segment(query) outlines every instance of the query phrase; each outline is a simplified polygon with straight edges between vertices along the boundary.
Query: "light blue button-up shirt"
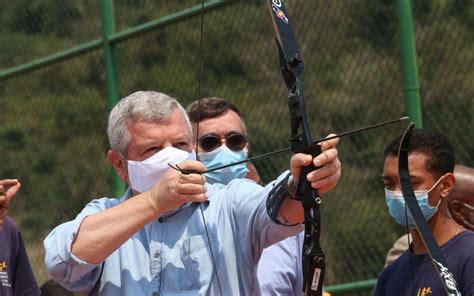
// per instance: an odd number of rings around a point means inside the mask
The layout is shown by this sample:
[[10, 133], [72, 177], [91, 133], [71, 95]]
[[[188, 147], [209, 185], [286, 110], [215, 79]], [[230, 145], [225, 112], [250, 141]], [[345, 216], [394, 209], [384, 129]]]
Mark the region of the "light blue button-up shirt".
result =
[[301, 254], [304, 242], [304, 232], [300, 232], [299, 234], [285, 239], [266, 248], [263, 252], [259, 261], [257, 275], [262, 295], [269, 296], [276, 296], [280, 295], [289, 296], [303, 296], [303, 285], [302, 262], [302, 258]]
[[[220, 295], [218, 280], [224, 295], [260, 295], [256, 277], [256, 267], [263, 249], [276, 242], [300, 232], [304, 226], [286, 226], [275, 224], [269, 217], [266, 210], [266, 197], [274, 183], [262, 187], [247, 179], [236, 179], [227, 186], [216, 184], [207, 186], [209, 200], [204, 203], [194, 203], [186, 205], [175, 211], [162, 216], [157, 220], [150, 223], [130, 237], [123, 245], [109, 256], [103, 264], [96, 265], [85, 262], [71, 253], [71, 247], [83, 219], [88, 216], [117, 205], [130, 197], [130, 190], [120, 199], [103, 198], [95, 200], [88, 204], [74, 220], [60, 225], [53, 230], [44, 241], [46, 266], [52, 277], [69, 290], [89, 293], [97, 283], [97, 291], [101, 295]], [[210, 238], [207, 240], [200, 206], [202, 207]], [[212, 248], [216, 269], [214, 270], [209, 242]], [[278, 180], [284, 178], [285, 172]]]

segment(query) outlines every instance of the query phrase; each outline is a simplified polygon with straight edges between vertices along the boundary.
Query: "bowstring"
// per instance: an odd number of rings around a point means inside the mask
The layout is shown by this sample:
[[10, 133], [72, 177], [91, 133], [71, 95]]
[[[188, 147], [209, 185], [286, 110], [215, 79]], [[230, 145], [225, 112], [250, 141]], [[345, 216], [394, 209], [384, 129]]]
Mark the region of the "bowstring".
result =
[[[197, 112], [196, 133], [195, 138], [196, 136], [195, 147], [196, 155], [198, 155], [199, 147], [199, 123], [201, 119], [200, 116], [200, 100], [202, 95], [201, 90], [202, 73], [204, 53], [203, 55], [203, 42], [204, 12], [204, 0], [201, 0], [200, 38], [199, 58], [198, 81], [198, 91]], [[202, 206], [202, 203], [199, 203], [199, 207], [202, 219], [209, 248], [213, 266], [213, 270], [216, 276], [219, 292], [221, 296], [223, 295], [220, 281], [216, 266], [216, 264], [213, 249], [210, 241], [210, 237], [204, 213]]]

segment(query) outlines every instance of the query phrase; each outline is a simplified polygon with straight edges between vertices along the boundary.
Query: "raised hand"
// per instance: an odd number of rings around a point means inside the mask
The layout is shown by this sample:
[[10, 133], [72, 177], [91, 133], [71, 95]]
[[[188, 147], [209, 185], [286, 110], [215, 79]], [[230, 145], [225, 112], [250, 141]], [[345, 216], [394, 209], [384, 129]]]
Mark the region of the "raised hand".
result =
[[2, 230], [3, 226], [4, 220], [7, 214], [9, 205], [10, 203], [14, 198], [21, 186], [21, 183], [16, 179], [3, 179], [5, 180], [0, 180], [0, 231]]
[[[313, 159], [311, 155], [299, 153], [294, 155], [291, 159], [290, 164], [293, 180], [298, 180], [302, 167], [310, 165], [312, 160], [314, 165], [318, 168], [307, 175], [307, 178], [313, 188], [318, 190], [319, 193], [324, 193], [335, 187], [341, 176], [341, 163], [338, 158], [338, 153], [336, 146], [339, 141], [338, 137], [328, 140], [321, 143], [321, 149], [322, 153]], [[328, 137], [334, 136], [332, 133]]]

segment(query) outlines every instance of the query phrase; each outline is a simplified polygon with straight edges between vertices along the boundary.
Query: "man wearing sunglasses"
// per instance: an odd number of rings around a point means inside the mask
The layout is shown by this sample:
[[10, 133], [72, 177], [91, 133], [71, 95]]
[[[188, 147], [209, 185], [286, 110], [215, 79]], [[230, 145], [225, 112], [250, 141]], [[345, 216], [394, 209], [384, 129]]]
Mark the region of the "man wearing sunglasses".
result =
[[[208, 169], [242, 161], [248, 158], [249, 150], [250, 146], [247, 140], [247, 135], [246, 126], [240, 111], [235, 105], [223, 99], [211, 97], [195, 101], [187, 107], [188, 115], [192, 124], [194, 135], [199, 134], [193, 138], [193, 146], [196, 147], [196, 139], [198, 143], [198, 158]], [[208, 183], [212, 183], [228, 184], [232, 179], [247, 178], [253, 180], [258, 183], [262, 183], [260, 177], [254, 165], [250, 162], [232, 166], [216, 171], [206, 173], [206, 179]]]
[[[286, 172], [265, 187], [244, 179], [232, 182], [227, 186], [206, 183], [206, 177], [199, 173], [205, 171], [205, 166], [195, 159], [192, 143], [191, 125], [186, 112], [176, 100], [162, 93], [147, 91], [139, 91], [124, 98], [114, 107], [109, 116], [108, 131], [110, 146], [107, 156], [118, 176], [130, 186], [122, 197], [97, 199], [90, 202], [76, 218], [55, 228], [44, 241], [46, 268], [57, 282], [68, 289], [86, 294], [121, 295], [259, 295], [255, 277], [257, 261], [264, 248], [301, 231], [304, 214], [300, 202], [292, 200], [292, 190], [303, 166], [313, 163], [318, 168], [306, 176], [312, 187], [323, 193], [333, 188], [340, 177], [340, 164], [335, 146], [338, 139], [322, 142], [322, 154], [314, 158], [304, 154], [295, 154], [290, 161], [290, 173]], [[273, 221], [266, 209], [267, 196], [274, 185], [286, 189], [283, 203], [277, 218], [293, 226], [281, 225]]]
[[[235, 105], [224, 99], [212, 97], [194, 101], [186, 108], [193, 128], [194, 138], [194, 146], [197, 138], [198, 144], [198, 157], [208, 169], [244, 160], [248, 157], [248, 147], [246, 126], [240, 111]], [[305, 235], [301, 232], [296, 235], [281, 241], [265, 249], [259, 261], [257, 275], [260, 288], [262, 295], [303, 295], [302, 288], [301, 252]], [[207, 182], [227, 184], [233, 179], [248, 178], [254, 180], [261, 180], [253, 164], [250, 168], [244, 163], [206, 174]], [[256, 172], [250, 175], [252, 171]]]

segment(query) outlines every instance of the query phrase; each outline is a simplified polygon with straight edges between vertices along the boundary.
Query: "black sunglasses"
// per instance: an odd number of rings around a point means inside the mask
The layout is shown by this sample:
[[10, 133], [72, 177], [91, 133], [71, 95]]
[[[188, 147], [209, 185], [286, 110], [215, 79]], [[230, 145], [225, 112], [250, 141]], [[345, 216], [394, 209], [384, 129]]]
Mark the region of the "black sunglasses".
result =
[[[230, 149], [234, 151], [239, 151], [243, 149], [247, 143], [247, 139], [246, 136], [240, 133], [230, 133], [224, 137], [226, 146]], [[199, 138], [198, 142], [201, 148], [205, 152], [209, 152], [221, 146], [221, 137], [214, 134], [207, 134]]]

